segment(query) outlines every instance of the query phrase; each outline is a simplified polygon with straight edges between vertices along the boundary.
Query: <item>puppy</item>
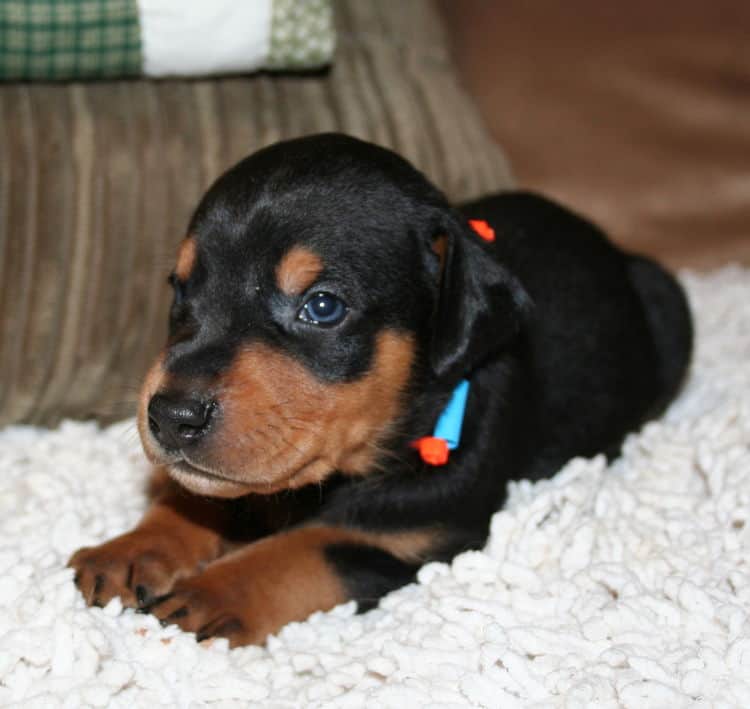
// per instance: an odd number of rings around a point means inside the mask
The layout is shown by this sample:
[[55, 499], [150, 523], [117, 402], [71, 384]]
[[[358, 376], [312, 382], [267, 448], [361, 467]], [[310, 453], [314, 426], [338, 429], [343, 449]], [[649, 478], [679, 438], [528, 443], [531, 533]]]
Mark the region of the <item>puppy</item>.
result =
[[145, 378], [137, 421], [146, 455], [164, 471], [152, 506], [136, 529], [100, 546], [80, 550], [69, 561], [87, 603], [101, 606], [113, 597], [204, 638], [223, 635], [233, 645], [260, 643], [286, 623], [354, 598], [365, 611], [386, 593], [411, 581], [420, 565], [484, 544], [491, 515], [502, 505], [508, 479], [549, 476], [573, 456], [615, 455], [625, 435], [662, 410], [679, 388], [689, 362], [693, 332], [682, 288], [654, 262], [616, 249], [595, 226], [541, 197], [522, 193], [499, 194], [456, 209], [413, 167], [390, 151], [343, 135], [325, 134], [276, 144], [247, 158], [218, 179], [197, 207], [170, 279], [174, 292], [167, 345]]

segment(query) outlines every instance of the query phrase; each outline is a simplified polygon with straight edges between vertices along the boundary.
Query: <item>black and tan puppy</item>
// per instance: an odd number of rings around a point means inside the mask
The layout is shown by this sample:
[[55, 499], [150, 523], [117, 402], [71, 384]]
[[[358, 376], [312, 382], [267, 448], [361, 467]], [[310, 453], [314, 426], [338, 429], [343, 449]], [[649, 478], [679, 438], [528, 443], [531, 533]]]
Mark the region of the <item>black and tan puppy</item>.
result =
[[[679, 285], [653, 262], [618, 251], [593, 225], [540, 197], [515, 193], [493, 196], [457, 210], [407, 162], [387, 150], [341, 135], [321, 135], [273, 145], [240, 162], [213, 185], [197, 209], [170, 280], [174, 288], [167, 346], [146, 378], [138, 417], [147, 456], [166, 470], [159, 495], [138, 528], [99, 547], [80, 550], [70, 561], [87, 602], [101, 605], [114, 596], [203, 637], [227, 636], [232, 644], [260, 642], [284, 624], [352, 598], [368, 609], [384, 594], [412, 580], [420, 564], [484, 544], [491, 515], [501, 506], [508, 479], [548, 476], [573, 456], [617, 452], [624, 435], [661, 411], [680, 386], [691, 354], [691, 320]], [[453, 391], [464, 378], [470, 385], [460, 444], [441, 467], [424, 462], [413, 442], [430, 434]], [[485, 242], [466, 220], [485, 220], [479, 227]]]

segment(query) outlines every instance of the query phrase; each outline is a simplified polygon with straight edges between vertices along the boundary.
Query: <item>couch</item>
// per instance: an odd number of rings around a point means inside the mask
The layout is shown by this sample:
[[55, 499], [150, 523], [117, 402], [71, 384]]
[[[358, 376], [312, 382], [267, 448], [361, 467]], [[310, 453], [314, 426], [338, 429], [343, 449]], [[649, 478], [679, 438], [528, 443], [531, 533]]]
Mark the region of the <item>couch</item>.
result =
[[223, 170], [253, 150], [277, 140], [320, 131], [340, 130], [391, 147], [409, 158], [455, 201], [509, 186], [511, 176], [503, 153], [489, 136], [473, 104], [457, 80], [441, 18], [430, 0], [411, 0], [394, 10], [387, 3], [335, 0], [338, 50], [331, 70], [311, 75], [258, 75], [190, 80], [126, 80], [85, 83], [0, 83], [0, 424], [25, 423], [52, 425], [67, 417], [112, 421], [132, 414], [141, 376], [163, 343], [170, 294], [166, 282], [175, 250], [200, 195]]

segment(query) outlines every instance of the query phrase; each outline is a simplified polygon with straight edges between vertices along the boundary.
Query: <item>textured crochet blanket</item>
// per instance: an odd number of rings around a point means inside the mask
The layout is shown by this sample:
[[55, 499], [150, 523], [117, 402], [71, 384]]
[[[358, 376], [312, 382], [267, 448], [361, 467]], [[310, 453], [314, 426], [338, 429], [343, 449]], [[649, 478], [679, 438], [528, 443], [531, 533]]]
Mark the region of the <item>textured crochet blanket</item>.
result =
[[729, 268], [706, 276], [683, 275], [697, 320], [697, 347], [692, 371], [683, 393], [663, 418], [628, 438], [621, 457], [608, 466], [603, 458], [573, 460], [550, 481], [512, 483], [506, 507], [495, 515], [486, 549], [462, 554], [451, 564], [429, 564], [420, 571], [418, 582], [387, 596], [376, 610], [357, 616], [352, 603], [286, 627], [263, 648], [251, 647], [229, 651], [224, 640], [197, 644], [192, 636], [121, 607], [117, 598], [104, 609], [86, 608], [63, 564], [78, 546], [97, 543], [132, 526], [143, 511], [146, 468], [131, 421], [101, 431], [93, 425], [67, 423], [55, 431], [11, 427], [0, 434], [0, 705], [148, 707], [160, 706], [371, 707], [659, 707], [750, 706], [750, 271]]

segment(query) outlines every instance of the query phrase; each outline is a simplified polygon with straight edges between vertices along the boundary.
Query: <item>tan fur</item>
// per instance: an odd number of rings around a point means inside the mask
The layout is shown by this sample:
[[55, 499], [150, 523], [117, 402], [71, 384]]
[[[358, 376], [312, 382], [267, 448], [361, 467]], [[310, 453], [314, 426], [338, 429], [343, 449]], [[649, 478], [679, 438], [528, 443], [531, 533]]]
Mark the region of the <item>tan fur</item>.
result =
[[96, 547], [80, 549], [68, 562], [76, 571], [77, 584], [88, 604], [105, 605], [115, 596], [119, 596], [125, 606], [135, 607], [139, 604], [136, 595], [139, 586], [145, 587], [151, 595], [157, 596], [168, 592], [177, 580], [194, 574], [200, 565], [218, 558], [224, 549], [223, 531], [226, 524], [225, 509], [203, 499], [186, 495], [172, 484], [160, 480], [161, 496], [151, 507], [135, 529]]
[[315, 379], [304, 366], [285, 354], [265, 345], [252, 345], [241, 352], [226, 374], [220, 378], [218, 397], [222, 411], [221, 420], [207, 443], [204, 460], [222, 474], [247, 484], [247, 492], [268, 492], [285, 488], [294, 488], [320, 481], [335, 469], [354, 475], [367, 473], [371, 470], [378, 451], [377, 445], [389, 431], [401, 412], [401, 397], [408, 380], [414, 355], [414, 343], [410, 336], [385, 331], [378, 338], [372, 370], [361, 379], [347, 384], [326, 384]]
[[309, 288], [315, 281], [323, 269], [323, 264], [319, 256], [302, 246], [295, 246], [282, 258], [276, 269], [276, 277], [278, 288], [288, 295], [299, 295]]
[[403, 561], [416, 563], [423, 562], [427, 557], [429, 551], [435, 548], [440, 541], [440, 533], [432, 529], [390, 533], [363, 533], [366, 543], [385, 550]]
[[194, 237], [188, 237], [180, 243], [178, 248], [177, 259], [174, 272], [178, 279], [183, 282], [187, 280], [195, 264], [197, 247]]
[[324, 556], [327, 546], [343, 543], [369, 544], [390, 550], [397, 549], [399, 558], [417, 560], [436, 536], [424, 531], [399, 534], [375, 534], [319, 525], [312, 525], [280, 533], [256, 542], [213, 563], [201, 574], [177, 584], [171, 597], [154, 608], [153, 613], [161, 619], [178, 623], [184, 630], [228, 636], [231, 645], [263, 642], [268, 635], [276, 632], [287, 623], [304, 619], [317, 610], [326, 610], [348, 600], [348, 594], [341, 580]]

